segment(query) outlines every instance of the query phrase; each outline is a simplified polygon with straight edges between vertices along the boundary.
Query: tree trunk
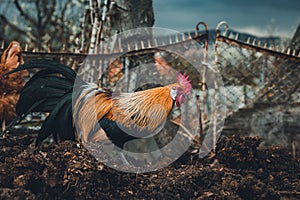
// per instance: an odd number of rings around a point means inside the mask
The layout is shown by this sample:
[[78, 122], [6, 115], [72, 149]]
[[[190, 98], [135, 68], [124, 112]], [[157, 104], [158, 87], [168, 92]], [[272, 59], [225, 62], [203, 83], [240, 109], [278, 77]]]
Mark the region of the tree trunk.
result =
[[[102, 40], [105, 40], [119, 33], [126, 31], [131, 30], [130, 32], [126, 32], [126, 41], [122, 42], [130, 42], [134, 46], [136, 46], [133, 43], [138, 41], [137, 35], [144, 36], [144, 35], [151, 36], [151, 32], [146, 32], [152, 30], [133, 30], [141, 27], [152, 27], [154, 23], [154, 16], [152, 4], [152, 0], [114, 0], [108, 5], [103, 5], [102, 10], [105, 10], [105, 6], [107, 7], [107, 12], [101, 12], [107, 14], [104, 22], [102, 17], [103, 27], [103, 32], [101, 35]], [[128, 72], [132, 69], [136, 67], [144, 65], [150, 63], [154, 63], [153, 54], [142, 55], [122, 58], [121, 61], [124, 70], [122, 71]], [[135, 83], [139, 81], [139, 76], [131, 71], [131, 73], [127, 73], [123, 74], [128, 81], [127, 88], [128, 90], [133, 91], [137, 86]], [[109, 51], [115, 51], [114, 47], [104, 47], [105, 49], [109, 49]], [[140, 72], [145, 72], [143, 68], [142, 71], [136, 70]], [[108, 45], [112, 45], [110, 42]], [[116, 50], [120, 52], [120, 49]], [[145, 33], [140, 32], [145, 31]]]
[[154, 17], [152, 4], [152, 0], [115, 0], [110, 3], [109, 8], [107, 14], [107, 23], [104, 30], [104, 37], [109, 37], [113, 35], [117, 32], [121, 32], [132, 29], [140, 27], [152, 27], [154, 23]]

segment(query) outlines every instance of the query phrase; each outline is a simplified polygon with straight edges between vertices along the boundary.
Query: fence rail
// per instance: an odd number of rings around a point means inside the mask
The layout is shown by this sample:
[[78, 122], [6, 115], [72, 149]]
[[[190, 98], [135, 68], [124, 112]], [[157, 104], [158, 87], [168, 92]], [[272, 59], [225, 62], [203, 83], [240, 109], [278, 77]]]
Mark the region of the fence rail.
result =
[[[253, 39], [252, 40], [249, 36], [246, 41], [243, 41], [239, 39], [239, 33], [230, 32], [228, 29], [228, 26], [226, 22], [220, 22], [216, 29], [216, 43], [221, 42], [229, 44], [229, 45], [243, 48], [257, 52], [260, 52], [265, 54], [266, 55], [274, 56], [279, 58], [293, 60], [300, 62], [300, 51], [298, 50], [289, 48], [280, 50], [278, 46], [273, 46], [266, 43], [261, 42], [260, 40], [255, 38]], [[220, 30], [221, 26], [225, 26], [225, 33], [224, 31], [221, 35]]]

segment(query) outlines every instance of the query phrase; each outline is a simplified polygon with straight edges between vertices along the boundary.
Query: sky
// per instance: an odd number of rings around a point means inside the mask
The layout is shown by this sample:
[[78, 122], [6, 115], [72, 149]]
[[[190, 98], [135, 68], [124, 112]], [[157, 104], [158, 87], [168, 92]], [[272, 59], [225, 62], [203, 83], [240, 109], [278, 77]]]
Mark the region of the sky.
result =
[[153, 0], [154, 13], [155, 17], [155, 27], [167, 28], [182, 32], [194, 30], [198, 21], [205, 21], [210, 29], [214, 29], [220, 21], [226, 20], [230, 28], [242, 32], [256, 35], [257, 36], [273, 36], [292, 37], [295, 32], [297, 27], [300, 22], [300, 0], [221, 0]]

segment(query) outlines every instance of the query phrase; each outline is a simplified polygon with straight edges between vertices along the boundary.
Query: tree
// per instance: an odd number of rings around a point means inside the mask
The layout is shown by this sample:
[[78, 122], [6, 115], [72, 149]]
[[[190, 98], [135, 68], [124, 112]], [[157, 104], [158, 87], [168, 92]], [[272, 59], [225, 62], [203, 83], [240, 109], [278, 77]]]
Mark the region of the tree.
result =
[[103, 40], [111, 37], [118, 33], [132, 29], [140, 27], [152, 27], [154, 24], [154, 17], [152, 4], [152, 0], [105, 0], [99, 1], [103, 3], [101, 3], [97, 0], [90, 0], [90, 6], [89, 10], [91, 18], [90, 20], [92, 29], [91, 33], [89, 53], [93, 53], [95, 47]]
[[35, 0], [25, 1], [15, 0], [13, 1], [3, 2], [1, 8], [0, 21], [1, 33], [0, 40], [3, 40], [7, 43], [12, 40], [17, 40], [20, 42], [29, 44], [29, 48], [37, 48], [40, 50], [46, 50], [49, 44], [53, 50], [58, 50], [62, 48], [62, 44], [65, 44], [69, 48], [73, 46], [76, 35], [80, 32], [80, 14], [84, 6], [82, 0]]
[[[89, 0], [89, 8], [87, 11], [90, 21], [86, 19], [87, 23], [84, 24], [84, 29], [89, 29], [90, 37], [86, 37], [86, 35], [82, 34], [81, 41], [85, 43], [89, 47], [87, 52], [91, 54], [97, 53], [100, 49], [98, 49], [100, 43], [101, 45], [101, 53], [105, 48], [105, 52], [120, 51], [115, 43], [109, 40], [118, 33], [141, 27], [151, 27], [154, 23], [154, 17], [152, 4], [152, 0], [102, 0], [101, 3], [97, 0]], [[94, 69], [89, 68], [91, 65], [87, 64], [83, 71], [89, 73], [88, 80], [99, 80], [104, 75], [108, 74], [106, 72], [108, 64], [117, 63], [117, 68], [130, 69], [140, 65], [143, 63], [153, 63], [153, 54], [143, 55], [120, 58], [122, 61], [115, 62], [112, 60], [100, 61], [102, 64], [97, 68], [98, 72], [90, 72]], [[142, 33], [136, 33], [134, 30], [129, 33], [127, 32], [126, 36], [127, 42], [133, 42], [137, 41], [137, 35], [146, 35]], [[139, 80], [131, 80], [131, 84], [137, 81]], [[149, 36], [152, 33], [145, 33]], [[121, 72], [121, 69], [116, 71]]]

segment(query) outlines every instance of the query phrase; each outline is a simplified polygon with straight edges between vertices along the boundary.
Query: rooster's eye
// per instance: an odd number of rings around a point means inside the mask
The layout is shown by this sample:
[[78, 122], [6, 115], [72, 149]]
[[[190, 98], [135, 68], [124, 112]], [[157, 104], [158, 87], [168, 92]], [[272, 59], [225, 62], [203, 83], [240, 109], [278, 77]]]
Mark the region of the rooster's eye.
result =
[[170, 91], [170, 95], [173, 100], [175, 100], [177, 95], [177, 88], [176, 87], [172, 87]]

